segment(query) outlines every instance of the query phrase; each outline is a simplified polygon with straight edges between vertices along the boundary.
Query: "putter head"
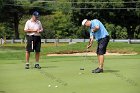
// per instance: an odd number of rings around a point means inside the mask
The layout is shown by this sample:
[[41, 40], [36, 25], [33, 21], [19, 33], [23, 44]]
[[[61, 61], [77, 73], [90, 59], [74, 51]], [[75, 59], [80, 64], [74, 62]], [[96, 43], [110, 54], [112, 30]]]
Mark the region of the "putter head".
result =
[[80, 68], [80, 70], [84, 70], [84, 68]]

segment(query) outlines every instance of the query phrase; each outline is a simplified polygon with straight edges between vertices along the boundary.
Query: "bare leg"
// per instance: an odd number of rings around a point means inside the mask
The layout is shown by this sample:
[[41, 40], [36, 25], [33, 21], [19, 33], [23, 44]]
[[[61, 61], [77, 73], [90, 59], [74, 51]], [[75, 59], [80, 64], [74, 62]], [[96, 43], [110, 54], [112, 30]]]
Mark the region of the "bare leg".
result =
[[99, 55], [97, 55], [98, 59], [98, 67], [100, 67], [100, 59]]
[[39, 67], [39, 62], [40, 52], [36, 52], [35, 56], [36, 60], [35, 68], [41, 69], [40, 65]]
[[104, 55], [98, 55], [99, 68], [102, 69], [103, 69], [104, 61]]
[[40, 52], [36, 52], [35, 59], [36, 57], [36, 62], [39, 62]]
[[26, 63], [29, 63], [30, 53], [31, 52], [26, 51], [26, 56], [25, 54], [26, 58]]

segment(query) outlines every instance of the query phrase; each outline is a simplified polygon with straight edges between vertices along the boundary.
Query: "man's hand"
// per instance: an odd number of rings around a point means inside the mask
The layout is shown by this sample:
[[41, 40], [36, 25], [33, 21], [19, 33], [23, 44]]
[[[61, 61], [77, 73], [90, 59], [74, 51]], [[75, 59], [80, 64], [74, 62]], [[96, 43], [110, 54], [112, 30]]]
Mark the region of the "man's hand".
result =
[[38, 32], [38, 29], [33, 29], [33, 32]]
[[43, 29], [37, 29], [37, 33], [39, 33], [43, 31]]
[[92, 30], [92, 32], [97, 32], [95, 31], [99, 30], [99, 26], [95, 26]]
[[40, 30], [38, 28], [36, 32], [39, 33], [40, 33]]
[[92, 46], [93, 42], [93, 37], [91, 37], [89, 41], [89, 45], [88, 43], [87, 48], [88, 49]]
[[87, 45], [87, 49], [88, 49], [93, 45], [89, 44], [91, 45]]
[[33, 33], [39, 33], [43, 31], [43, 29], [27, 29], [29, 30], [23, 30], [26, 32], [31, 33], [35, 32]]
[[33, 32], [40, 33], [42, 31], [39, 29], [35, 29], [37, 30], [33, 30]]
[[29, 30], [25, 30], [25, 32], [32, 33], [33, 32], [37, 32], [39, 30], [37, 29], [27, 29]]

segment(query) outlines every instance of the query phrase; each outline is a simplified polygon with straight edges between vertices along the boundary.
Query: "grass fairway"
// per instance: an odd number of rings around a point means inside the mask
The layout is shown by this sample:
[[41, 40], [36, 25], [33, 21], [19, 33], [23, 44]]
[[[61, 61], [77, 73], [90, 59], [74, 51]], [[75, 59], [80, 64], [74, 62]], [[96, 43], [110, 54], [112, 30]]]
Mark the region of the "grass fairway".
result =
[[[84, 62], [84, 57], [82, 56], [76, 57], [72, 56], [66, 57], [46, 57], [47, 50], [45, 49], [49, 48], [52, 53], [52, 51], [56, 52], [53, 50], [51, 50], [52, 46], [48, 47], [43, 47], [42, 55], [40, 59], [40, 63], [42, 67], [43, 68], [39, 70], [34, 68], [31, 68], [28, 70], [24, 69], [25, 62], [24, 57], [25, 52], [24, 51], [24, 46], [18, 46], [14, 47], [13, 45], [9, 45], [6, 47], [0, 48], [0, 93], [140, 93], [140, 75], [139, 71], [140, 61], [140, 55], [126, 56], [106, 56], [105, 63], [105, 68], [104, 73], [98, 74], [93, 74], [92, 75], [91, 70], [96, 68], [98, 64], [96, 56], [89, 56], [86, 58], [86, 62]], [[32, 66], [33, 67], [34, 58], [34, 54], [32, 54], [31, 57], [30, 61]], [[80, 71], [80, 67], [84, 67], [85, 69], [84, 71]], [[140, 45], [135, 45], [136, 48]], [[61, 47], [64, 49], [64, 46]], [[80, 52], [83, 49], [81, 48]], [[129, 48], [131, 48], [130, 46], [129, 44]], [[73, 49], [75, 48], [70, 48]]]

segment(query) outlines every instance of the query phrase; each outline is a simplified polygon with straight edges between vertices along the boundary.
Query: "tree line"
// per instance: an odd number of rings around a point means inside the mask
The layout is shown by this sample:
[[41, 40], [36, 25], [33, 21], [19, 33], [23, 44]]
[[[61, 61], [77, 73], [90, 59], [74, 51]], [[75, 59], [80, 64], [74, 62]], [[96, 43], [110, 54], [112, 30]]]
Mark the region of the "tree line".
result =
[[98, 19], [103, 22], [109, 33], [111, 38], [116, 39], [140, 39], [140, 0], [41, 0], [43, 1], [37, 0], [0, 0], [0, 37], [7, 38], [7, 39], [12, 38], [25, 38], [25, 34], [23, 30], [25, 24], [27, 20], [31, 18], [31, 13], [32, 15], [33, 11], [37, 11], [41, 14], [40, 19], [42, 23], [44, 30], [42, 34], [42, 38], [88, 38], [89, 33], [87, 32], [87, 28], [82, 27], [81, 24], [82, 20], [86, 18], [87, 19], [91, 20], [96, 19]]

